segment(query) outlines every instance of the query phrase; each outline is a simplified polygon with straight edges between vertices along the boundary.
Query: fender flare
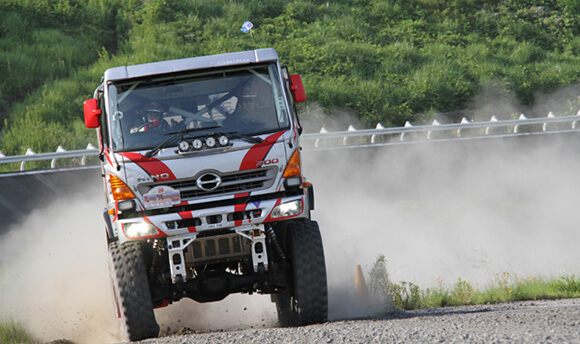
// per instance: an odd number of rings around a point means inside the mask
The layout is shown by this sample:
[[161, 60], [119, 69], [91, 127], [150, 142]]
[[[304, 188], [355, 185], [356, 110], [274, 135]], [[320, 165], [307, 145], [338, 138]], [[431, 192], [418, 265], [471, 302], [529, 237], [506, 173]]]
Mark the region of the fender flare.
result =
[[112, 223], [106, 208], [103, 210], [103, 214], [105, 225], [105, 229], [107, 236], [108, 243], [109, 242], [114, 241], [115, 238], [112, 226]]
[[309, 210], [314, 210], [315, 206], [314, 197], [314, 187], [311, 183], [307, 188], [307, 193], [309, 206]]

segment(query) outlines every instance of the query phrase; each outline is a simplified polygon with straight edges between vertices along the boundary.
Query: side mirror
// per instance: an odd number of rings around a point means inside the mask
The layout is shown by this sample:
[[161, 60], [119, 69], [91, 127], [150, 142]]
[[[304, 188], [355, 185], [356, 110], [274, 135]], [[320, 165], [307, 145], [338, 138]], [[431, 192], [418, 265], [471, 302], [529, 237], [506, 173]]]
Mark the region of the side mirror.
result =
[[301, 76], [296, 74], [291, 74], [290, 77], [290, 84], [291, 82], [290, 89], [293, 94], [295, 102], [302, 102], [306, 100], [306, 96], [302, 81]]
[[93, 98], [85, 101], [84, 104], [84, 114], [85, 126], [88, 128], [99, 128], [100, 124], [99, 118], [102, 113], [98, 106], [98, 100]]

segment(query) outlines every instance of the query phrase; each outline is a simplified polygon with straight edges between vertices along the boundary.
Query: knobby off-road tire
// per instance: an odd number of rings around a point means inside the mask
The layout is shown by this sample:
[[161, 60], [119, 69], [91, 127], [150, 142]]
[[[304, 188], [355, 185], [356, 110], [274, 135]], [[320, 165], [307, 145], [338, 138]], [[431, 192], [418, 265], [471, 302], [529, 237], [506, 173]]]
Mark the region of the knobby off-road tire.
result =
[[115, 302], [121, 323], [121, 333], [127, 340], [134, 341], [150, 338], [157, 337], [159, 333], [159, 326], [156, 321], [142, 252], [139, 242], [127, 242], [121, 245], [116, 242], [111, 242], [109, 246], [110, 270], [114, 292]]
[[298, 326], [326, 322], [328, 310], [327, 281], [323, 246], [318, 224], [314, 221], [296, 221], [288, 224], [288, 246], [292, 269], [291, 280], [289, 288], [271, 296], [277, 308], [279, 322], [283, 326]]

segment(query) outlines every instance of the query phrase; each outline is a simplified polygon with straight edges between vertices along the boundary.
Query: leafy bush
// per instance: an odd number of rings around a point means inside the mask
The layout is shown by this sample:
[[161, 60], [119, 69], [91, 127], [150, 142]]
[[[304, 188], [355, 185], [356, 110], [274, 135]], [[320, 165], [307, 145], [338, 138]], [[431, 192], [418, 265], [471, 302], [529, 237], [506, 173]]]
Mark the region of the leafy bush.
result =
[[370, 283], [369, 288], [372, 299], [375, 303], [384, 304], [392, 304], [391, 294], [392, 295], [391, 289], [391, 285], [387, 271], [386, 266], [386, 260], [384, 255], [380, 255], [375, 262], [370, 272]]
[[406, 310], [410, 310], [414, 309], [423, 308], [424, 304], [421, 292], [418, 285], [403, 280], [400, 284], [394, 284], [392, 288], [394, 303], [395, 307]]

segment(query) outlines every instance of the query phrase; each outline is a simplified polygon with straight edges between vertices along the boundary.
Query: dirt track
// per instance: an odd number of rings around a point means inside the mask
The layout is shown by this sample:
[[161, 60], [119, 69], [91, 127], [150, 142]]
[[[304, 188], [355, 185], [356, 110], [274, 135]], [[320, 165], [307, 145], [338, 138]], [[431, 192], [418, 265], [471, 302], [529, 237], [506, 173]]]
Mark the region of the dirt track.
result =
[[190, 333], [186, 331], [178, 335], [143, 341], [141, 343], [159, 344], [206, 343], [375, 343], [565, 343], [580, 343], [580, 298], [568, 300], [518, 302], [505, 304], [438, 308], [410, 311], [395, 310], [386, 314], [364, 319], [337, 321], [307, 327], [285, 328], [248, 329], [222, 332]]

